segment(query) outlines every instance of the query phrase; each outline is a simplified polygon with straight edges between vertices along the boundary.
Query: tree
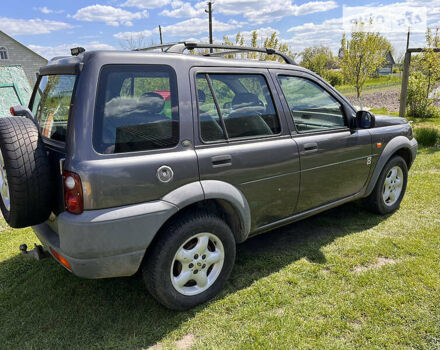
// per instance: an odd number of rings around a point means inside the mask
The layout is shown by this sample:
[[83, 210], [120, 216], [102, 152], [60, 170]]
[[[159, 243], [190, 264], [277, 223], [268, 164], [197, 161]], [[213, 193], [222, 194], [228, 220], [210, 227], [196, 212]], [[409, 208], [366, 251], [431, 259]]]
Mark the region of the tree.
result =
[[[264, 42], [263, 47], [272, 48], [293, 57], [294, 56], [286, 43], [280, 43], [277, 32], [273, 32], [270, 36], [261, 41]], [[282, 58], [276, 55], [268, 55], [265, 53], [249, 52], [247, 53], [241, 53], [240, 56], [242, 58], [264, 60], [276, 61], [285, 62]], [[241, 33], [237, 33], [235, 40], [235, 45], [241, 46], [247, 46], [247, 44], [244, 35]], [[251, 35], [250, 46], [257, 48], [258, 46], [258, 33], [255, 29]], [[234, 45], [229, 39], [228, 36], [224, 36], [223, 39], [225, 45]], [[223, 57], [230, 58], [234, 58], [237, 56], [234, 54], [228, 54]]]
[[427, 45], [422, 53], [416, 56], [412, 60], [412, 70], [408, 85], [408, 97], [407, 95], [408, 116], [422, 118], [436, 117], [440, 115], [439, 109], [435, 107], [434, 100], [436, 98], [434, 90], [435, 82], [440, 79], [440, 53], [436, 53], [433, 49], [440, 47], [440, 35], [438, 27], [435, 31], [428, 29], [426, 35], [426, 41]]
[[344, 33], [341, 42], [342, 55], [341, 66], [345, 80], [356, 89], [358, 99], [359, 98], [366, 80], [370, 76], [375, 73], [378, 68], [382, 66], [386, 59], [386, 54], [392, 50], [392, 46], [383, 36], [378, 33], [362, 31], [364, 23], [359, 23], [360, 30], [351, 32], [351, 40], [347, 40]]
[[434, 32], [429, 27], [426, 34], [426, 40], [427, 46], [425, 49], [426, 51], [422, 53], [421, 62], [420, 62], [422, 73], [426, 76], [427, 80], [426, 93], [427, 98], [428, 98], [432, 88], [433, 83], [440, 78], [440, 54], [433, 51], [434, 48], [440, 48], [440, 39], [439, 28], [436, 28]]
[[337, 67], [336, 59], [333, 54], [329, 47], [323, 46], [314, 46], [304, 49], [300, 54], [302, 57], [301, 65], [306, 68], [314, 72], [323, 77], [326, 77], [328, 70]]
[[149, 45], [147, 43], [147, 36], [142, 32], [138, 32], [140, 33], [131, 33], [126, 37], [125, 38], [120, 40], [119, 43], [120, 47], [124, 50], [133, 50], [146, 47], [149, 46], [154, 46], [155, 44], [153, 39], [151, 37]]

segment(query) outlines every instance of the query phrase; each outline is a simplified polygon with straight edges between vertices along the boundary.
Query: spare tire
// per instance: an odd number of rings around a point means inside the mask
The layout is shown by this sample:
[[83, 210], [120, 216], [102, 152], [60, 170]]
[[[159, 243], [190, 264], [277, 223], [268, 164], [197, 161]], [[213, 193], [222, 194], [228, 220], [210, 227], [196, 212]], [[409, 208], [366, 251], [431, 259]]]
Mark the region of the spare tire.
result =
[[1, 196], [0, 205], [2, 213], [6, 221], [11, 227], [18, 228], [40, 224], [48, 219], [51, 212], [52, 194], [51, 186], [52, 182], [49, 159], [37, 128], [32, 120], [21, 117], [6, 117], [0, 119], [0, 190]]

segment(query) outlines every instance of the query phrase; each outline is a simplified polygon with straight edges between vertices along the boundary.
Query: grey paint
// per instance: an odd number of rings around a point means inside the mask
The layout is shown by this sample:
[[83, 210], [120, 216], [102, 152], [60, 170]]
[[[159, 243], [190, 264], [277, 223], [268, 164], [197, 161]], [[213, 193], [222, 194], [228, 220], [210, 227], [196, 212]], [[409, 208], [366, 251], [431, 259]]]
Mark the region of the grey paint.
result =
[[[351, 130], [347, 128], [325, 132], [302, 134], [297, 133], [287, 105], [277, 80], [277, 74], [299, 75], [320, 84], [342, 104], [348, 126], [356, 112], [346, 99], [318, 76], [300, 67], [272, 62], [242, 61], [177, 54], [133, 52], [87, 52], [76, 57], [67, 57], [52, 61], [40, 70], [41, 74], [60, 72], [79, 75], [71, 110], [66, 145], [51, 141], [46, 141], [59, 178], [58, 159], [64, 157], [64, 169], [80, 174], [83, 184], [85, 212], [78, 216], [59, 210], [56, 219], [34, 228], [47, 245], [57, 247], [71, 262], [75, 274], [92, 278], [128, 275], [136, 271], [147, 248], [165, 222], [180, 210], [192, 204], [208, 199], [227, 201], [234, 208], [241, 225], [241, 232], [235, 232], [238, 243], [250, 236], [300, 219], [341, 204], [367, 195], [386, 161], [394, 152], [403, 147], [411, 149], [414, 159], [417, 143], [412, 137], [410, 125], [398, 119], [378, 118], [377, 128], [365, 130]], [[180, 127], [180, 141], [176, 148], [106, 155], [97, 153], [92, 147], [92, 135], [96, 90], [101, 66], [108, 64], [156, 64], [160, 62], [175, 68], [178, 84]], [[228, 72], [262, 74], [266, 77], [274, 99], [274, 104], [281, 123], [281, 134], [266, 137], [205, 144], [200, 139], [195, 78], [197, 72]], [[174, 173], [173, 181], [161, 183], [156, 176], [157, 169], [164, 165], [171, 167]], [[232, 161], [221, 168], [213, 165], [213, 157], [227, 155]], [[303, 145], [315, 141], [318, 146], [316, 152], [307, 152]], [[383, 148], [373, 148], [376, 142], [382, 142]], [[371, 165], [366, 164], [371, 156]]]
[[118, 207], [110, 209], [87, 211], [80, 215], [71, 214], [66, 211], [57, 216], [57, 226], [60, 239], [60, 249], [68, 255], [75, 258], [94, 258], [122, 254], [147, 248], [152, 239], [165, 221], [178, 211], [177, 207], [164, 201], [154, 201], [145, 203], [123, 207]]
[[33, 51], [9, 36], [5, 32], [0, 31], [0, 47], [6, 47], [8, 54], [8, 60], [0, 60], [0, 66], [11, 65], [18, 65], [22, 66], [29, 81], [32, 86], [36, 83], [36, 74], [42, 66], [46, 65], [48, 61]]

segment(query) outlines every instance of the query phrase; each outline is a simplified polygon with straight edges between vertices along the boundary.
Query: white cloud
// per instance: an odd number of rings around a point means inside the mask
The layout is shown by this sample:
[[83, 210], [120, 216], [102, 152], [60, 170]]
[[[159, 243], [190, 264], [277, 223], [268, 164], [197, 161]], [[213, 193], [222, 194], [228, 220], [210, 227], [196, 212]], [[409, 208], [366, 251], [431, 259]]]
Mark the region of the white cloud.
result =
[[164, 16], [177, 18], [200, 17], [198, 16], [206, 15], [205, 10], [200, 4], [205, 5], [200, 3], [193, 6], [189, 3], [184, 3], [180, 1], [176, 1], [172, 3], [172, 9], [170, 10], [167, 9], [162, 11], [160, 14]]
[[169, 4], [171, 0], [128, 0], [120, 6], [125, 7], [135, 7], [141, 9], [148, 9], [159, 8]]
[[45, 6], [43, 7], [37, 7], [33, 9], [42, 12], [40, 13], [47, 14], [54, 13], [59, 14], [64, 12], [64, 10], [54, 10], [50, 9]]
[[47, 34], [56, 31], [71, 28], [73, 27], [69, 24], [64, 22], [48, 20], [34, 19], [19, 19], [0, 17], [0, 29], [10, 35], [24, 35], [43, 34]]
[[103, 22], [107, 24], [107, 25], [116, 26], [116, 27], [120, 25], [131, 26], [133, 25], [132, 20], [145, 18], [148, 17], [148, 12], [145, 10], [141, 12], [132, 12], [110, 6], [98, 5], [92, 5], [79, 9], [72, 17], [78, 21], [97, 22]]
[[[333, 0], [329, 1], [312, 1], [299, 5], [292, 4], [292, 1], [278, 0], [217, 0], [214, 4], [214, 11], [228, 15], [242, 15], [251, 22], [258, 24], [276, 21], [288, 16], [298, 16], [321, 12], [325, 12], [338, 7], [337, 3]], [[204, 4], [202, 2], [198, 4]]]
[[70, 49], [76, 47], [84, 47], [87, 51], [96, 50], [116, 50], [113, 46], [103, 43], [96, 41], [91, 41], [93, 42], [79, 44], [77, 43], [65, 44], [54, 46], [29, 45], [28, 46], [30, 49], [36, 52], [42, 56], [48, 59], [58, 56], [71, 56]]
[[142, 39], [146, 37], [150, 37], [151, 36], [153, 32], [150, 30], [143, 30], [145, 31], [133, 32], [121, 32], [114, 35], [115, 38], [122, 40], [137, 40]]
[[[208, 30], [208, 18], [193, 18], [183, 21], [170, 25], [162, 27], [162, 32], [168, 36], [179, 37], [186, 37], [202, 35], [206, 34]], [[243, 24], [236, 21], [231, 21], [227, 23], [223, 22], [213, 19], [213, 32], [223, 32], [235, 29], [240, 28]]]

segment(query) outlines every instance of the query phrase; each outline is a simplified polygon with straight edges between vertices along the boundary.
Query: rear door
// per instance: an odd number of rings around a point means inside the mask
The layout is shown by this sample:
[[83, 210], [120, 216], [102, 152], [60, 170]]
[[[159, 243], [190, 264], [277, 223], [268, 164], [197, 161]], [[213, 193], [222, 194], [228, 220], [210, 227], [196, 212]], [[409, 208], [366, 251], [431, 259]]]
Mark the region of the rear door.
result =
[[298, 144], [301, 162], [301, 189], [296, 212], [300, 212], [357, 194], [364, 186], [370, 171], [371, 153], [371, 136], [368, 130], [361, 130], [351, 131], [348, 127], [348, 120], [354, 112], [338, 95], [318, 79], [307, 73], [274, 70], [272, 74], [278, 83], [281, 94], [285, 97], [284, 104], [286, 111], [292, 122], [292, 136]]
[[66, 139], [72, 99], [77, 78], [76, 74], [61, 74], [59, 75], [49, 75], [41, 76], [38, 81], [30, 103], [30, 107], [39, 124], [39, 129], [47, 150], [52, 170], [54, 195], [52, 211], [57, 214], [64, 210], [64, 206], [61, 164], [66, 156]]
[[195, 131], [195, 147], [198, 160], [201, 180], [219, 180], [233, 185], [243, 193], [250, 205], [252, 221], [251, 225], [253, 229], [291, 215], [296, 205], [299, 187], [299, 160], [297, 144], [290, 136], [277, 94], [273, 94], [274, 86], [266, 69], [194, 68], [191, 72], [194, 99]]

